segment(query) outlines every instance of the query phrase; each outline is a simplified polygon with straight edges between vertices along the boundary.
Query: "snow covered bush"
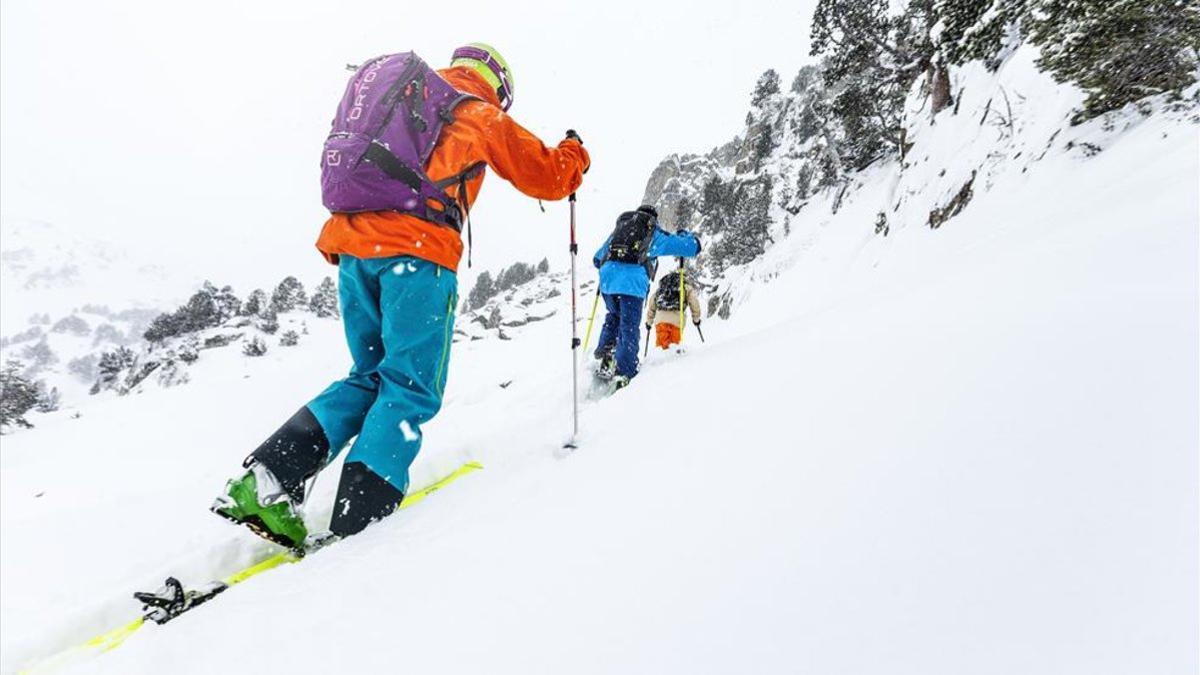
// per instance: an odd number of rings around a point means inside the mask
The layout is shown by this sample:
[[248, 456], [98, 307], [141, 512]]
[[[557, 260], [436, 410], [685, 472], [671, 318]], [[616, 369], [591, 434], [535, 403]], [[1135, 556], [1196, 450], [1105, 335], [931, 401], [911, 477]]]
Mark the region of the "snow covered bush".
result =
[[102, 353], [97, 366], [98, 377], [91, 390], [90, 394], [95, 394], [101, 391], [118, 388], [124, 370], [133, 366], [136, 361], [136, 356], [131, 349], [121, 346], [115, 350]]
[[265, 355], [268, 350], [267, 344], [260, 338], [256, 336], [244, 343], [242, 351], [244, 355], [252, 357], [257, 357]]
[[273, 307], [268, 307], [264, 312], [256, 323], [256, 327], [261, 331], [268, 334], [275, 334], [279, 328], [277, 313]]
[[293, 330], [288, 330], [280, 336], [279, 344], [286, 347], [295, 346], [299, 343], [299, 334]]
[[43, 382], [38, 382], [36, 386], [37, 392], [37, 400], [34, 408], [39, 412], [46, 413], [53, 412], [59, 409], [61, 404], [61, 396], [57, 387], [49, 387]]

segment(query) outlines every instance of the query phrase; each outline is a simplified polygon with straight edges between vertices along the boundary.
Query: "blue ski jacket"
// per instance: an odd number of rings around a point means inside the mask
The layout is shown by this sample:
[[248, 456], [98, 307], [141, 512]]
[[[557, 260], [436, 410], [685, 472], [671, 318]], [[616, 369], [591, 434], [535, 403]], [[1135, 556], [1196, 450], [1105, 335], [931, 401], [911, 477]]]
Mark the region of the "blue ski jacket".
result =
[[[638, 264], [613, 261], [603, 261], [611, 240], [611, 234], [593, 256], [593, 264], [600, 270], [600, 293], [608, 295], [626, 295], [644, 298], [649, 294], [651, 279], [646, 268]], [[648, 252], [648, 259], [654, 259], [660, 257], [675, 257], [692, 258], [699, 254], [701, 247], [698, 237], [687, 231], [680, 231], [674, 234], [668, 233], [656, 226]]]

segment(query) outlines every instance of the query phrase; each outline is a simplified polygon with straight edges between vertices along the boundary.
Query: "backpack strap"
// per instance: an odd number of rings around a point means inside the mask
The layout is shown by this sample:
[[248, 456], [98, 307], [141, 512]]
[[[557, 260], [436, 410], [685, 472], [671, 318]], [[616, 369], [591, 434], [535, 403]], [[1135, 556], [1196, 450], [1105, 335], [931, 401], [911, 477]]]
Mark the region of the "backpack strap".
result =
[[467, 249], [468, 269], [472, 266], [473, 237], [472, 233], [470, 215], [466, 189], [466, 181], [482, 174], [487, 164], [481, 161], [468, 166], [464, 171], [436, 182], [437, 187], [444, 190], [451, 185], [457, 184], [457, 199], [465, 215], [468, 245]]

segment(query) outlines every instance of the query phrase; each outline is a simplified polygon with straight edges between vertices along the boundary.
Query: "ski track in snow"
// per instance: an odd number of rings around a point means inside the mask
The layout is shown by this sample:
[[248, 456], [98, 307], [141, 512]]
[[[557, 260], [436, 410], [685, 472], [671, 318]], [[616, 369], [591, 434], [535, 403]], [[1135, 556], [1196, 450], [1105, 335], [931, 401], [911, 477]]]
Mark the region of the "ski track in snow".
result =
[[[729, 322], [705, 322], [706, 345], [689, 329], [682, 357], [655, 350], [633, 387], [584, 407], [580, 450], [563, 456], [570, 420], [567, 314], [525, 326], [517, 339], [456, 343], [444, 411], [427, 426], [412, 484], [425, 485], [471, 458], [486, 467], [413, 508], [305, 561], [266, 573], [164, 627], [146, 626], [118, 650], [78, 664], [85, 673], [179, 672], [325, 672], [656, 673], [801, 672], [836, 673], [1184, 673], [1197, 671], [1197, 502], [1198, 242], [1196, 127], [1155, 117], [1119, 135], [1107, 150], [1088, 160], [1057, 147], [1027, 173], [998, 171], [962, 213], [934, 231], [911, 219], [884, 237], [863, 237], [895, 183], [894, 172], [873, 170], [838, 214], [798, 218], [784, 250], [797, 257], [773, 283], [758, 286]], [[261, 558], [270, 548], [207, 513], [207, 506], [247, 452], [349, 365], [336, 323], [322, 321], [297, 351], [223, 360], [187, 386], [95, 402], [78, 420], [58, 419], [5, 439], [0, 465], [5, 673], [135, 616], [131, 591], [155, 588], [168, 573], [197, 584]], [[964, 115], [916, 138], [921, 154], [972, 152], [977, 116]], [[317, 526], [327, 521], [339, 468], [331, 466], [316, 484], [309, 516]], [[1032, 120], [1057, 116], [1059, 100]]]

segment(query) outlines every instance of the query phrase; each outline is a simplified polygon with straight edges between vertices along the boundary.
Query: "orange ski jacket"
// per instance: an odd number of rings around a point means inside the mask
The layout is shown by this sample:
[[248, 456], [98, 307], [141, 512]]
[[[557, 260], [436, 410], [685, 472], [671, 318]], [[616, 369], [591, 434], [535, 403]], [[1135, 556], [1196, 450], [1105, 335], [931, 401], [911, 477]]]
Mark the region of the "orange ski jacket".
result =
[[[466, 67], [456, 67], [437, 71], [457, 90], [480, 98], [462, 103], [453, 110], [455, 121], [444, 126], [430, 158], [426, 173], [435, 182], [458, 174], [480, 161], [527, 196], [544, 200], [558, 200], [567, 197], [581, 185], [583, 172], [591, 165], [589, 155], [580, 143], [572, 139], [564, 139], [555, 147], [549, 147], [500, 109], [497, 94], [477, 73]], [[459, 233], [449, 228], [394, 211], [373, 211], [358, 213], [333, 213], [324, 224], [316, 245], [329, 262], [336, 264], [340, 253], [368, 259], [409, 254], [456, 272], [463, 251], [463, 242]], [[482, 172], [466, 182], [468, 206], [474, 203], [485, 177]], [[459, 198], [457, 185], [447, 189], [451, 197]]]

